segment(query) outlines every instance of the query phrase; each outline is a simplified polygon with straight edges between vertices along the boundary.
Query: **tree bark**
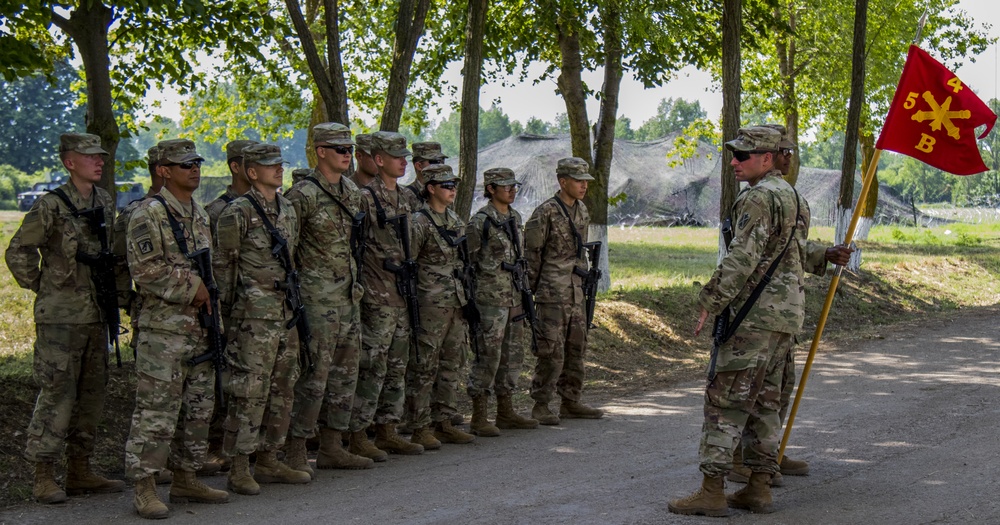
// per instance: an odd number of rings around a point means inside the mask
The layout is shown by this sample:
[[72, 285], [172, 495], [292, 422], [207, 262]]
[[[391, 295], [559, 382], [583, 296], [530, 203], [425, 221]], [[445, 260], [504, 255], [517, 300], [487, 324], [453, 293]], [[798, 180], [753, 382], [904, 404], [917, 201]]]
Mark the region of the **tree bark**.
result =
[[[842, 160], [840, 188], [837, 210], [837, 226], [835, 234], [835, 241], [840, 242], [844, 239], [853, 211], [854, 180], [857, 162], [857, 147], [862, 107], [865, 102], [864, 91], [867, 27], [868, 0], [856, 0], [852, 54], [852, 66], [851, 89], [847, 120], [845, 130], [845, 143]], [[854, 261], [856, 257], [852, 257], [852, 263], [849, 268], [855, 266]]]
[[87, 132], [101, 137], [102, 146], [109, 154], [109, 161], [104, 164], [100, 186], [109, 192], [114, 200], [116, 194], [115, 179], [115, 155], [120, 139], [120, 131], [114, 115], [110, 73], [108, 30], [113, 20], [113, 11], [101, 2], [82, 2], [70, 15], [68, 19], [54, 12], [52, 16], [53, 23], [69, 36], [79, 50], [86, 78], [87, 92], [87, 104], [86, 127]]
[[334, 112], [327, 111], [336, 121], [350, 127], [347, 90], [341, 57], [339, 23], [339, 8], [337, 0], [324, 0], [324, 12], [326, 33], [328, 76], [332, 90]]
[[579, 36], [575, 29], [565, 27], [560, 24], [558, 28], [558, 42], [561, 58], [560, 74], [557, 79], [557, 86], [565, 102], [570, 128], [572, 155], [587, 160], [593, 174], [594, 169], [591, 145], [590, 125], [586, 105], [586, 95], [582, 78], [582, 60]]
[[[741, 51], [740, 45], [742, 20], [742, 0], [724, 0], [723, 6], [722, 29], [722, 66], [723, 112], [722, 125], [724, 142], [735, 138], [740, 127], [740, 105], [741, 83], [740, 73]], [[737, 191], [737, 185], [731, 161], [733, 155], [723, 147], [722, 159], [720, 211], [720, 223], [729, 219]]]
[[[799, 117], [796, 90], [796, 43], [795, 39], [796, 13], [795, 0], [789, 0], [787, 5], [788, 11], [788, 24], [791, 30], [786, 36], [780, 36], [777, 41], [777, 52], [779, 60], [779, 69], [782, 79], [782, 91], [781, 96], [784, 113], [786, 131], [791, 141], [797, 144], [798, 140]], [[792, 186], [796, 184], [800, 166], [799, 154], [794, 154], [791, 160], [788, 174], [784, 177]], [[776, 19], [780, 19], [780, 7], [775, 10]]]
[[[315, 41], [297, 0], [284, 0], [295, 30], [301, 44], [302, 50], [318, 92], [323, 103], [327, 115], [341, 115], [340, 104], [337, 100], [337, 94], [330, 76], [318, 52]], [[330, 54], [332, 45], [337, 45], [337, 61], [339, 64], [339, 37], [334, 44], [329, 43], [329, 34], [330, 30], [328, 26], [328, 54]], [[346, 85], [343, 90], [344, 124], [348, 124], [346, 112]], [[336, 0], [325, 2], [334, 5], [333, 13], [326, 13], [327, 22], [332, 15], [336, 20]], [[342, 68], [339, 79], [343, 82]]]
[[380, 122], [380, 131], [398, 131], [400, 123], [407, 90], [409, 86], [409, 76], [418, 42], [424, 31], [425, 20], [430, 7], [430, 0], [401, 0], [396, 23], [397, 30], [395, 38], [393, 58], [385, 104]]
[[488, 0], [470, 0], [468, 4], [465, 47], [460, 124], [459, 173], [462, 178], [458, 188], [455, 210], [464, 221], [468, 221], [475, 196], [475, 191], [478, 174], [478, 142], [480, 89], [482, 82], [483, 48], [486, 16], [489, 4]]

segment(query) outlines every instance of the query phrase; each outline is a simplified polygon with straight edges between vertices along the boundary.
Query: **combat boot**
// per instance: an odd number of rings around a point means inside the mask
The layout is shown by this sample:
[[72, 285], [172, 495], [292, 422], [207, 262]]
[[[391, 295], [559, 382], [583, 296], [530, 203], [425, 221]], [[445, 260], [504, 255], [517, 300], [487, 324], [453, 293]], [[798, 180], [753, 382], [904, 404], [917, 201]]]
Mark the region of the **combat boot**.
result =
[[146, 519], [166, 519], [169, 515], [169, 508], [160, 500], [156, 491], [156, 484], [153, 476], [147, 476], [136, 481], [135, 486], [135, 492], [133, 502], [134, 508], [139, 516]]
[[476, 438], [474, 435], [466, 433], [458, 429], [453, 426], [450, 419], [446, 419], [435, 423], [434, 437], [443, 443], [460, 444], [465, 444], [472, 443]]
[[293, 469], [276, 458], [276, 451], [273, 450], [269, 451], [258, 451], [255, 465], [253, 478], [258, 483], [304, 484], [310, 483], [312, 477], [307, 473]]
[[735, 493], [726, 497], [727, 502], [730, 507], [748, 510], [755, 513], [773, 513], [772, 497], [769, 486], [771, 474], [763, 472], [753, 472], [749, 479], [747, 485]]
[[450, 420], [453, 426], [459, 426], [465, 423], [463, 414], [459, 413], [456, 413], [451, 416]]
[[534, 429], [538, 427], [539, 421], [535, 419], [531, 419], [523, 417], [516, 413], [513, 408], [512, 400], [510, 396], [497, 396], [497, 405], [496, 426], [500, 429]]
[[472, 434], [483, 437], [495, 437], [500, 435], [499, 428], [491, 423], [488, 419], [487, 415], [488, 399], [486, 395], [480, 395], [472, 399], [473, 403], [473, 413], [470, 428]]
[[394, 424], [376, 424], [375, 429], [376, 435], [374, 444], [376, 448], [380, 449], [389, 453], [405, 455], [418, 455], [423, 453], [424, 449], [421, 445], [416, 444], [406, 441], [396, 433]]
[[61, 503], [67, 501], [67, 494], [58, 485], [55, 480], [54, 473], [54, 464], [50, 462], [35, 462], [35, 468], [33, 490], [33, 497], [37, 502], [46, 504]]
[[232, 491], [238, 494], [245, 495], [260, 495], [260, 487], [250, 472], [249, 461], [249, 456], [242, 454], [237, 454], [233, 459], [231, 468], [228, 474], [227, 488]]
[[713, 517], [725, 517], [729, 515], [729, 510], [724, 490], [724, 478], [704, 475], [701, 488], [688, 497], [668, 502], [668, 510], [674, 514], [695, 515], [703, 515]]
[[341, 431], [323, 428], [321, 432], [321, 443], [317, 454], [316, 465], [318, 469], [366, 469], [373, 468], [374, 464], [373, 459], [350, 453], [342, 447]]
[[350, 433], [350, 442], [348, 451], [352, 454], [371, 459], [375, 462], [385, 462], [388, 458], [387, 452], [381, 450], [373, 445], [369, 440], [365, 430]]
[[600, 419], [605, 415], [603, 411], [575, 401], [563, 399], [560, 408], [560, 418]]
[[197, 472], [197, 476], [210, 476], [223, 471], [227, 471], [231, 466], [231, 459], [222, 452], [221, 449], [214, 448], [210, 448], [207, 453], [202, 465]]
[[442, 444], [437, 438], [435, 438], [430, 426], [423, 426], [414, 430], [410, 440], [411, 443], [421, 445], [426, 450], [436, 450], [441, 448]]
[[[806, 476], [809, 472], [809, 467], [807, 462], [800, 460], [794, 460], [784, 455], [780, 464], [780, 474], [792, 476]], [[771, 486], [776, 486], [773, 482]]]
[[[733, 468], [726, 476], [728, 480], [737, 483], [747, 483], [753, 471], [743, 463], [743, 458], [742, 447], [738, 447], [734, 450], [733, 463]], [[770, 480], [770, 486], [779, 487], [783, 486], [783, 479], [780, 473], [775, 473]]]
[[65, 494], [72, 496], [88, 493], [109, 493], [122, 492], [125, 488], [125, 482], [118, 480], [111, 480], [96, 474], [90, 469], [88, 456], [80, 456], [78, 457], [70, 457], [67, 463], [66, 485]]
[[547, 403], [536, 402], [532, 409], [532, 418], [536, 420], [543, 425], [559, 425], [560, 421], [559, 417], [552, 413]]
[[156, 485], [161, 485], [168, 484], [172, 483], [173, 479], [173, 472], [168, 469], [163, 469], [158, 471], [152, 476]]
[[174, 480], [170, 487], [169, 500], [172, 503], [208, 503], [213, 504], [228, 503], [229, 499], [229, 495], [226, 491], [214, 489], [206, 485], [197, 479], [195, 471], [176, 469], [174, 472]]
[[285, 462], [291, 468], [309, 474], [311, 479], [314, 479], [315, 473], [309, 464], [306, 448], [306, 438], [295, 438], [293, 437], [288, 439], [285, 448]]

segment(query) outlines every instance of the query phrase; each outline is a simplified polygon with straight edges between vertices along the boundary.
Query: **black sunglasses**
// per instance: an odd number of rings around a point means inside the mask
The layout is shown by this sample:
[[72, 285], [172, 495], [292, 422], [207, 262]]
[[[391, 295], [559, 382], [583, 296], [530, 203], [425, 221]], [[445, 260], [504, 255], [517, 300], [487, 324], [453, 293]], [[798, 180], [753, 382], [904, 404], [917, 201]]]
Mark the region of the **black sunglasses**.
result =
[[351, 154], [354, 150], [354, 146], [331, 146], [325, 145], [320, 147], [324, 149], [330, 149], [334, 150], [337, 154]]
[[202, 161], [198, 160], [199, 161], [194, 161], [182, 163], [174, 163], [166, 164], [166, 166], [177, 166], [185, 170], [191, 170], [196, 166], [200, 167], [202, 165]]
[[436, 185], [443, 189], [448, 190], [455, 190], [458, 184], [452, 181], [448, 181], [446, 182], [436, 183]]
[[437, 159], [430, 159], [426, 161], [431, 165], [442, 164], [445, 162], [443, 160]]
[[733, 156], [736, 160], [740, 162], [744, 162], [750, 159], [752, 155], [756, 154], [769, 153], [762, 151], [734, 151]]

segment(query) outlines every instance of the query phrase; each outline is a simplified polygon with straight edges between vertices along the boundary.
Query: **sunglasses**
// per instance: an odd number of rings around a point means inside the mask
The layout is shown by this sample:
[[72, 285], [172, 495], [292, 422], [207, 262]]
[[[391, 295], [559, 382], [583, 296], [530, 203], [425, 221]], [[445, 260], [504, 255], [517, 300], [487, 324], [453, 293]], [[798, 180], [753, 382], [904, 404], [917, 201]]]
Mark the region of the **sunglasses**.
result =
[[750, 159], [752, 155], [757, 154], [767, 153], [768, 152], [756, 151], [734, 151], [733, 156], [736, 160], [740, 162], [744, 162]]
[[437, 159], [433, 159], [431, 160], [427, 160], [427, 161], [430, 165], [443, 164], [444, 162], [443, 160]]
[[202, 161], [194, 161], [182, 163], [174, 163], [166, 164], [167, 167], [173, 166], [177, 166], [184, 170], [190, 170], [197, 166], [199, 167], [202, 165]]
[[448, 182], [437, 183], [436, 185], [441, 188], [447, 190], [455, 190], [457, 187], [457, 183], [456, 183], [452, 181], [448, 181]]
[[354, 150], [354, 146], [320, 146], [321, 148], [326, 149], [330, 149], [334, 150], [338, 154], [351, 154]]

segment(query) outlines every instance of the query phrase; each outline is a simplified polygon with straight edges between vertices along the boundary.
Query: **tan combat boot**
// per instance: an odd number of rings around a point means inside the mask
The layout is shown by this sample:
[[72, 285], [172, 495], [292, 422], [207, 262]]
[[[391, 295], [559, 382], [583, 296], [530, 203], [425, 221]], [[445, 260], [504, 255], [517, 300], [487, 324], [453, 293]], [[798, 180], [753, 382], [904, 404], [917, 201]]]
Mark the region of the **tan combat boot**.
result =
[[[737, 483], [747, 483], [752, 473], [751, 469], [744, 464], [743, 458], [742, 447], [740, 446], [734, 450], [733, 463], [733, 468], [726, 477], [730, 481]], [[770, 480], [770, 486], [779, 487], [783, 486], [783, 479], [780, 473], [776, 473]]]
[[33, 497], [37, 502], [46, 504], [61, 503], [67, 501], [67, 494], [58, 485], [55, 480], [54, 473], [54, 464], [50, 462], [35, 462], [35, 468], [33, 490]]
[[539, 421], [535, 419], [531, 419], [523, 417], [516, 413], [513, 408], [512, 400], [510, 396], [497, 396], [497, 405], [496, 426], [501, 429], [534, 429], [538, 427]]
[[350, 433], [350, 442], [348, 450], [352, 454], [371, 459], [375, 462], [385, 462], [388, 458], [387, 452], [381, 450], [373, 445], [369, 440], [365, 430]]
[[460, 444], [465, 444], [472, 443], [477, 438], [473, 435], [462, 431], [453, 426], [450, 419], [446, 419], [435, 423], [434, 437], [443, 443]]
[[172, 483], [173, 479], [173, 472], [168, 469], [164, 469], [155, 473], [153, 476], [154, 481], [156, 485], [161, 485], [168, 484]]
[[441, 448], [442, 444], [434, 435], [433, 430], [428, 426], [423, 426], [414, 430], [410, 440], [411, 443], [421, 445], [426, 450], [436, 450]]
[[213, 504], [228, 503], [229, 499], [229, 495], [226, 491], [214, 489], [206, 485], [197, 479], [196, 472], [180, 469], [174, 469], [174, 480], [170, 487], [169, 500], [172, 503], [208, 503]]
[[374, 461], [368, 457], [352, 454], [343, 448], [341, 436], [341, 431], [323, 428], [321, 432], [321, 442], [316, 461], [317, 469], [368, 469], [374, 467]]
[[231, 468], [228, 475], [227, 487], [232, 491], [238, 494], [245, 495], [260, 495], [260, 487], [250, 472], [249, 463], [249, 456], [242, 454], [238, 454], [233, 457]]
[[405, 455], [418, 455], [423, 453], [423, 447], [405, 440], [396, 433], [394, 424], [378, 424], [374, 426], [376, 434], [374, 444], [377, 448], [389, 453]]
[[563, 399], [560, 409], [560, 418], [600, 419], [605, 415], [603, 411], [575, 401]]
[[772, 497], [769, 486], [771, 474], [763, 472], [753, 472], [747, 485], [732, 495], [726, 497], [727, 502], [730, 507], [748, 510], [755, 513], [773, 513]]
[[729, 515], [729, 510], [724, 490], [724, 477], [712, 477], [705, 475], [700, 489], [688, 497], [668, 502], [668, 510], [674, 514], [695, 515], [703, 515], [713, 517], [725, 517]]
[[125, 485], [124, 481], [107, 479], [95, 473], [90, 469], [88, 456], [70, 457], [67, 463], [66, 488], [65, 493], [70, 496], [88, 493], [112, 493], [124, 491]]
[[[796, 460], [792, 459], [787, 456], [784, 456], [780, 464], [780, 475], [799, 476], [806, 476], [809, 472], [809, 467], [807, 462], [800, 460]], [[772, 486], [778, 486], [774, 484], [772, 478]]]
[[146, 519], [163, 519], [169, 517], [169, 508], [160, 500], [156, 491], [156, 485], [153, 476], [147, 476], [136, 481], [135, 486], [135, 491], [133, 503], [136, 511], [139, 516]]
[[473, 403], [473, 413], [470, 428], [472, 434], [483, 437], [495, 437], [500, 435], [499, 428], [491, 423], [487, 418], [488, 399], [486, 395], [481, 395], [472, 399]]
[[450, 420], [453, 426], [458, 426], [464, 424], [465, 420], [463, 414], [460, 413], [456, 413], [451, 416]]
[[259, 451], [257, 452], [253, 478], [258, 483], [304, 484], [310, 483], [312, 477], [307, 473], [293, 469], [288, 466], [277, 459], [275, 450], [269, 451]]
[[210, 476], [220, 472], [228, 471], [231, 466], [231, 459], [224, 453], [220, 446], [210, 446], [202, 465], [197, 472], [197, 476]]
[[536, 402], [532, 409], [531, 417], [543, 425], [559, 425], [560, 421], [559, 417], [552, 413], [547, 403]]
[[296, 438], [292, 437], [287, 440], [285, 447], [285, 462], [291, 468], [309, 474], [311, 479], [314, 479], [315, 475], [314, 471], [309, 464], [306, 447], [306, 438]]

